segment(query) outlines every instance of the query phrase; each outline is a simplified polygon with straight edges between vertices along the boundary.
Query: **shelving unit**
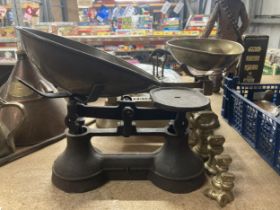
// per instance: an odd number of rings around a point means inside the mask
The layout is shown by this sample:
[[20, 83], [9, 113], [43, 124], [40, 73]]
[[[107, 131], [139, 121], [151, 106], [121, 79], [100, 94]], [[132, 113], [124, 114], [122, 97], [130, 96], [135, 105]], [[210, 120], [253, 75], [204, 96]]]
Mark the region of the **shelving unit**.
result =
[[[126, 53], [136, 55], [137, 53], [141, 54], [148, 53], [154, 50], [155, 46], [158, 47], [163, 47], [166, 41], [175, 37], [194, 36], [198, 36], [200, 32], [190, 31], [170, 31], [142, 30], [137, 30], [129, 33], [115, 32], [98, 32], [97, 35], [88, 35], [84, 34], [72, 36], [64, 36], [64, 37], [87, 44], [93, 46], [102, 47], [102, 45], [109, 46], [108, 48], [116, 46], [115, 53], [123, 55]], [[82, 5], [78, 5], [78, 9], [93, 7], [96, 9], [103, 5], [111, 9], [116, 6], [116, 4], [122, 7], [126, 7], [129, 3], [133, 6], [143, 5], [147, 5], [156, 13], [161, 11], [161, 9], [165, 2], [165, 0], [161, 1], [155, 1], [150, 3], [145, 1], [141, 2], [141, 1], [122, 2], [108, 3], [108, 1], [103, 3], [95, 2], [91, 4], [89, 0], [89, 6]], [[16, 47], [17, 38], [0, 38], [0, 47], [6, 46], [11, 47]], [[171, 2], [171, 7], [174, 8], [177, 4], [177, 2]], [[45, 12], [43, 7], [41, 12]], [[17, 2], [21, 2], [21, 0], [17, 0]], [[134, 50], [133, 46], [137, 46]], [[39, 2], [46, 2], [44, 1], [38, 1]], [[123, 49], [122, 46], [126, 46]], [[21, 13], [18, 14], [22, 15]]]
[[[104, 46], [109, 46], [104, 50], [109, 49], [113, 49], [114, 53], [118, 55], [125, 55], [126, 53], [129, 55], [142, 55], [146, 53], [147, 55], [157, 47], [163, 48], [167, 40], [169, 40], [175, 37], [192, 36], [198, 36], [200, 32], [180, 31], [156, 31], [160, 29], [146, 30], [139, 30], [128, 32], [122, 32], [123, 28], [117, 28], [116, 32], [106, 32], [95, 35], [75, 36], [66, 36], [67, 38], [87, 44], [93, 46], [97, 46], [101, 48]], [[90, 3], [90, 1], [81, 1], [83, 5], [79, 5], [79, 0], [78, 3], [78, 9], [88, 9], [93, 8], [97, 11], [100, 7], [104, 6], [111, 10], [117, 5], [124, 9], [129, 5], [130, 5], [136, 8], [141, 5], [145, 5], [149, 6], [148, 15], [155, 17], [159, 15], [163, 18], [166, 14], [157, 14], [162, 12], [161, 10], [166, 1], [165, 0], [149, 2], [138, 0], [140, 1], [112, 2], [104, 1], [103, 3], [97, 2]], [[170, 11], [175, 8], [178, 2], [170, 2], [171, 6]], [[183, 10], [177, 15], [182, 17], [181, 13], [185, 10]], [[121, 48], [124, 46], [125, 51]], [[135, 47], [136, 45], [136, 49], [130, 49]], [[83, 18], [80, 19], [84, 20]]]
[[102, 35], [96, 36], [64, 36], [67, 38], [71, 39], [85, 43], [94, 42], [112, 42], [119, 41], [117, 42], [136, 41], [161, 41], [168, 40], [174, 38], [174, 36], [178, 37], [191, 36], [198, 36], [199, 32], [198, 31], [172, 32], [164, 32], [160, 32], [165, 34], [161, 35], [108, 35], [100, 36]]
[[[100, 3], [96, 3], [92, 5], [93, 7], [97, 8], [102, 6], [103, 5], [109, 7], [113, 7], [117, 4], [116, 3], [112, 3], [106, 4], [107, 3], [102, 4]], [[163, 2], [159, 3], [144, 3], [142, 4], [147, 4], [151, 7], [160, 7], [165, 3]], [[132, 2], [134, 3], [118, 3], [118, 5], [124, 7], [128, 5], [129, 4], [133, 6], [136, 6], [140, 3], [136, 3]], [[176, 4], [177, 3], [172, 3], [172, 6], [175, 6]], [[83, 6], [82, 6], [82, 7], [86, 8]], [[80, 9], [80, 6], [79, 7]]]
[[[155, 12], [160, 12], [162, 11], [158, 8], [161, 8], [163, 6], [164, 2], [154, 3], [145, 3], [145, 2], [142, 4], [147, 4], [151, 7], [155, 7], [159, 9], [153, 10]], [[115, 3], [111, 3], [107, 4], [96, 3], [91, 6], [94, 8], [98, 8], [102, 6], [103, 5], [110, 8], [114, 7], [116, 5]], [[118, 3], [119, 6], [124, 7], [128, 5], [128, 3]], [[78, 6], [79, 9], [88, 8], [88, 6]], [[131, 4], [129, 5], [136, 6], [139, 4], [134, 2], [133, 3], [129, 3]], [[176, 6], [176, 3], [171, 3], [172, 8], [173, 7]]]
[[152, 52], [155, 48], [151, 48], [151, 46], [164, 46], [167, 40], [173, 39], [175, 35], [178, 39], [179, 37], [192, 36], [198, 36], [200, 32], [196, 31], [185, 31], [184, 33], [182, 32], [177, 32], [176, 35], [172, 34], [174, 32], [170, 32], [162, 35], [135, 35], [126, 36], [128, 35], [121, 35], [99, 36], [64, 36], [67, 38], [87, 44], [93, 46], [124, 45], [136, 45], [140, 44], [147, 47], [142, 49], [130, 50], [114, 50], [115, 53], [118, 54], [132, 53], [135, 54], [139, 53], [143, 54], [144, 52], [148, 53]]

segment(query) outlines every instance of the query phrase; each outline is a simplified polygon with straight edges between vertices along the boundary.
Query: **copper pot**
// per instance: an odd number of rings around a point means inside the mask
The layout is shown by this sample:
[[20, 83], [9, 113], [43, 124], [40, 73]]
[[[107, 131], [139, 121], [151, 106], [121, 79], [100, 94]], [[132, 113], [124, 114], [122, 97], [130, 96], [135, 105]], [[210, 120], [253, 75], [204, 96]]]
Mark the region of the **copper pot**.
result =
[[23, 105], [19, 103], [15, 102], [7, 102], [3, 100], [0, 100], [0, 109], [3, 110], [9, 107], [13, 107], [18, 109], [21, 113], [22, 114], [20, 120], [13, 124], [14, 127], [8, 127], [4, 122], [0, 122], [0, 158], [8, 155], [14, 152], [15, 152], [16, 149], [14, 139], [14, 135], [23, 124], [24, 120], [25, 122], [26, 113]]
[[[66, 101], [63, 99], [51, 99], [43, 98], [21, 83], [16, 78], [20, 78], [30, 83], [37, 89], [44, 92], [57, 92], [56, 88], [42, 77], [36, 67], [32, 65], [24, 51], [20, 51], [18, 54], [18, 60], [8, 80], [0, 89], [0, 97], [6, 101], [14, 101], [23, 105], [26, 113], [25, 119], [21, 127], [17, 129], [13, 136], [16, 146], [23, 146], [32, 145], [57, 136], [63, 133], [65, 129], [64, 119], [66, 115]], [[13, 108], [8, 108], [4, 110], [6, 111], [0, 110], [0, 122], [3, 122], [10, 127], [14, 127], [13, 124], [15, 124], [21, 119], [21, 113]]]

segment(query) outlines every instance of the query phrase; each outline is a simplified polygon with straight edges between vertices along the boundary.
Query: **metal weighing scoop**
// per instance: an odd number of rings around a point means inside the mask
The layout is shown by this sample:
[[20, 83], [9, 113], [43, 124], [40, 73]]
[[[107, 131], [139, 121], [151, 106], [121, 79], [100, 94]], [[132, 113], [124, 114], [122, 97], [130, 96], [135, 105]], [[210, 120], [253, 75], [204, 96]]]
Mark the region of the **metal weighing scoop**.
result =
[[178, 63], [187, 65], [197, 70], [201, 71], [220, 70], [225, 68], [229, 66], [238, 59], [241, 54], [243, 53], [244, 49], [242, 45], [236, 42], [227, 40], [217, 39], [207, 39], [185, 38], [179, 39], [173, 39], [167, 42], [167, 45], [171, 53]]
[[103, 90], [99, 95], [99, 97], [111, 97], [123, 95], [151, 89], [152, 86], [159, 86], [160, 82], [156, 80], [153, 76], [147, 73], [143, 70], [117, 57], [87, 45], [48, 33], [43, 32], [27, 28], [17, 27], [20, 33], [23, 46], [32, 62], [36, 65], [43, 76], [53, 84], [70, 92], [73, 94], [77, 94], [85, 96], [89, 96], [94, 86], [103, 86]]

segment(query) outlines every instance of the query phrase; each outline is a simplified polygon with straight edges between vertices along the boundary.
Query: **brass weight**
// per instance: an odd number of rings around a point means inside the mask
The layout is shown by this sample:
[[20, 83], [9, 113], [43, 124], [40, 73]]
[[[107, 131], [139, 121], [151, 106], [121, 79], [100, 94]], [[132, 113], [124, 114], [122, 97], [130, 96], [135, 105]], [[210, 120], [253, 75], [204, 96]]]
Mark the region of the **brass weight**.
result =
[[204, 195], [210, 198], [211, 199], [216, 200], [221, 207], [223, 207], [234, 200], [234, 196], [233, 192], [235, 176], [234, 174], [228, 172], [229, 166], [232, 162], [232, 158], [228, 155], [219, 155], [215, 157], [217, 172], [218, 170], [217, 175], [211, 178], [210, 184], [210, 188], [208, 188], [204, 191]]
[[207, 161], [204, 165], [208, 173], [212, 175], [216, 175], [218, 171], [217, 170], [216, 165], [216, 161], [215, 156], [218, 155], [222, 154], [222, 153], [224, 150], [223, 145], [225, 141], [225, 139], [223, 136], [219, 135], [212, 135], [207, 138], [208, 144], [207, 148], [208, 150], [209, 157]]
[[201, 111], [193, 114], [191, 121], [192, 125], [191, 124], [193, 134], [197, 141], [196, 145], [193, 147], [193, 151], [200, 156], [205, 160], [207, 160], [208, 156], [208, 151], [207, 144], [208, 146], [207, 138], [212, 135], [214, 134], [214, 130], [218, 128], [219, 124], [218, 117], [214, 112], [206, 110], [207, 111]]

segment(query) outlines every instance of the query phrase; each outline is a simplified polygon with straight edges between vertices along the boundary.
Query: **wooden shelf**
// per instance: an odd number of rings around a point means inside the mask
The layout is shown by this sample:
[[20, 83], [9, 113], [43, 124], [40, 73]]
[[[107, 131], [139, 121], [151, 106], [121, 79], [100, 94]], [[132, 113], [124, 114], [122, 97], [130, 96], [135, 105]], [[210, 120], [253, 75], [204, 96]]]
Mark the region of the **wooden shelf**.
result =
[[[99, 35], [79, 36], [65, 36], [63, 37], [67, 38], [83, 42], [84, 41], [129, 41], [141, 41], [146, 40], [150, 41], [157, 40], [163, 40], [173, 38], [174, 38], [174, 36], [180, 37], [187, 36], [189, 35], [175, 34], [171, 34], [167, 35], [103, 35]], [[0, 38], [0, 44], [3, 43], [16, 43], [18, 39], [14, 38]]]
[[155, 50], [151, 48], [146, 48], [148, 49], [140, 49], [136, 50], [138, 49], [134, 50], [119, 50], [113, 52], [117, 53], [130, 53], [145, 52], [151, 52]]
[[[138, 6], [142, 4], [147, 4], [152, 7], [161, 7], [164, 3], [165, 2], [159, 3], [149, 3], [149, 4], [146, 2], [141, 2], [137, 3], [129, 3], [133, 6]], [[107, 7], [115, 7], [116, 5], [116, 3], [105, 4], [97, 3], [93, 3], [92, 7], [97, 8], [101, 7], [103, 5]], [[121, 6], [121, 7], [125, 7], [129, 4], [127, 3], [119, 3], [117, 4]], [[88, 8], [92, 6], [78, 6], [78, 8]], [[177, 3], [172, 3], [172, 6], [175, 6], [176, 4]]]
[[273, 25], [271, 24], [278, 25], [280, 24], [280, 18], [256, 18], [252, 20], [251, 23], [254, 24], [268, 24]]
[[17, 42], [17, 39], [15, 38], [0, 38], [0, 43], [12, 43]]
[[173, 36], [179, 37], [183, 37], [190, 36], [192, 35], [179, 35], [181, 34], [175, 35], [172, 34], [168, 35], [121, 35], [101, 36], [64, 36], [67, 38], [78, 41], [83, 43], [110, 42], [129, 42], [156, 41], [166, 41], [169, 39], [171, 39], [175, 37]]
[[[177, 37], [196, 36], [197, 34], [196, 35], [178, 34], [167, 34], [163, 35], [105, 35], [101, 36], [101, 35], [80, 36], [63, 36], [63, 37], [77, 41], [87, 44], [92, 45], [102, 45], [107, 42], [107, 44], [111, 42], [114, 44], [119, 43], [148, 42], [164, 42], [175, 37]], [[16, 43], [18, 39], [14, 38], [0, 38], [0, 46], [2, 42], [4, 44], [9, 43]]]
[[14, 66], [16, 63], [16, 61], [9, 61], [11, 62], [3, 61], [5, 62], [0, 61], [0, 66]]

